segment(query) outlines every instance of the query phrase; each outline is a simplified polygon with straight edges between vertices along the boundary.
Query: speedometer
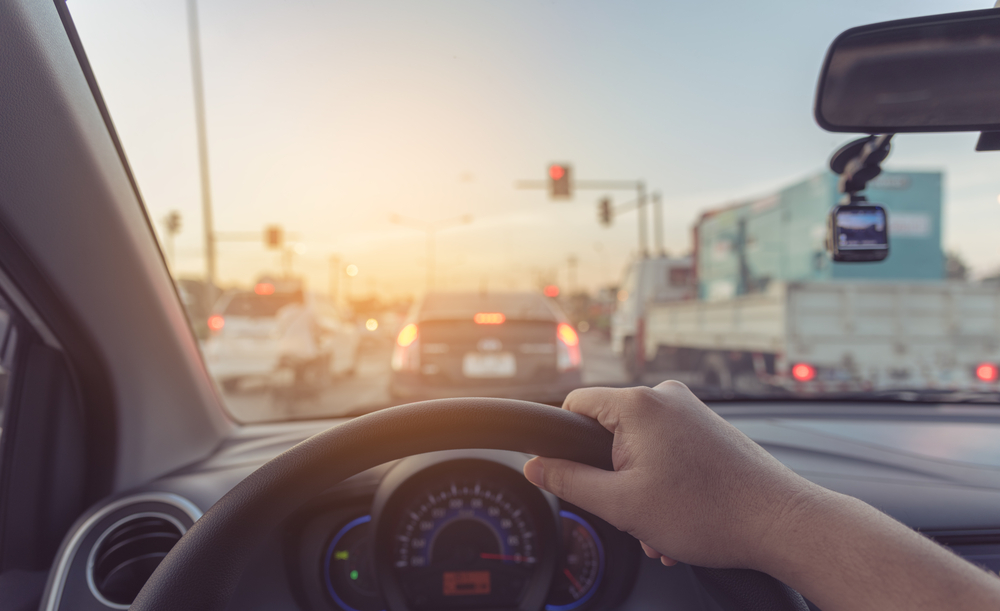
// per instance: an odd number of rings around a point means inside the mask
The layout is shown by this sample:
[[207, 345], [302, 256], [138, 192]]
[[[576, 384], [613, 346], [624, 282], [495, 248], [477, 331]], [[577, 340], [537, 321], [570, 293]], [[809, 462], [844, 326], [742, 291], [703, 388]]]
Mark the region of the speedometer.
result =
[[[484, 461], [451, 461], [445, 469], [426, 469], [395, 493], [378, 523], [380, 547], [392, 578], [386, 593], [390, 608], [418, 611], [430, 609], [519, 609], [529, 597], [540, 609], [554, 562], [551, 534], [554, 529], [554, 510], [536, 488], [526, 483], [519, 471]], [[393, 588], [399, 596], [394, 605]]]
[[516, 494], [497, 482], [481, 478], [461, 479], [456, 478], [428, 490], [405, 508], [395, 534], [395, 566], [399, 573], [401, 584], [416, 609], [425, 607], [432, 601], [454, 602], [461, 607], [471, 598], [489, 596], [495, 605], [512, 606], [520, 599], [537, 562], [534, 540], [537, 533], [531, 513]]

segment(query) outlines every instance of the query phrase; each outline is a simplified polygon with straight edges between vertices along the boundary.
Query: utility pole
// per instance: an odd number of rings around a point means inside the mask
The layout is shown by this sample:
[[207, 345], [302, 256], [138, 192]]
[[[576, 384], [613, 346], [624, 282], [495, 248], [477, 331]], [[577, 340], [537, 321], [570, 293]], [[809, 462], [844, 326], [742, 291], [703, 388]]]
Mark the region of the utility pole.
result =
[[192, 66], [192, 74], [201, 188], [205, 249], [206, 277], [206, 303], [210, 305], [214, 302], [216, 285], [216, 252], [212, 209], [204, 94], [199, 28], [197, 12], [197, 0], [188, 0], [187, 5], [190, 49]]
[[435, 238], [438, 231], [465, 224], [470, 224], [474, 218], [470, 215], [464, 215], [460, 217], [433, 222], [401, 216], [402, 215], [394, 214], [389, 217], [391, 223], [410, 227], [426, 233], [426, 252], [427, 268], [426, 291], [430, 291], [434, 288], [435, 270]]
[[654, 243], [656, 250], [658, 256], [666, 256], [663, 232], [663, 221], [662, 198], [661, 192], [657, 191], [652, 194], [654, 233]]

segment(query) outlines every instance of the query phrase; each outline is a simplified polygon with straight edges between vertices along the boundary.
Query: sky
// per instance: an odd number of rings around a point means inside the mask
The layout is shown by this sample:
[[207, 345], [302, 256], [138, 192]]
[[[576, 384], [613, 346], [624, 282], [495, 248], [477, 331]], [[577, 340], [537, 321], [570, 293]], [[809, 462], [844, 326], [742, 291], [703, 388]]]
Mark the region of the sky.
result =
[[[543, 191], [514, 189], [515, 180], [542, 180], [549, 162], [570, 162], [577, 179], [640, 180], [663, 196], [666, 248], [673, 255], [689, 251], [692, 222], [704, 211], [732, 201], [761, 196], [824, 169], [832, 152], [855, 135], [826, 133], [811, 118], [814, 90], [827, 45], [844, 29], [871, 22], [987, 7], [989, 3], [958, 0], [780, 0], [703, 2], [542, 0], [359, 1], [311, 0], [198, 0], [215, 230], [225, 234], [252, 234], [279, 223], [293, 240], [292, 270], [317, 291], [328, 290], [333, 263], [358, 265], [358, 276], [338, 286], [357, 297], [373, 293], [386, 297], [419, 293], [426, 285], [425, 233], [389, 222], [393, 214], [445, 225], [467, 214], [472, 220], [436, 233], [436, 287], [451, 289], [525, 289], [546, 281], [568, 286], [570, 257], [577, 259], [577, 288], [594, 289], [615, 283], [637, 248], [636, 214], [620, 215], [609, 229], [598, 225], [596, 203], [605, 192], [579, 190], [570, 202], [552, 202]], [[179, 211], [183, 229], [166, 249], [177, 277], [200, 277], [205, 269], [186, 0], [68, 0], [69, 7], [160, 239], [166, 239], [164, 217]], [[886, 168], [945, 171], [944, 246], [962, 256], [980, 277], [1000, 270], [1000, 242], [993, 237], [1000, 222], [1000, 153], [974, 153], [976, 134], [898, 135]], [[281, 272], [282, 258], [259, 240], [219, 242], [219, 280], [226, 285], [250, 285], [262, 274]], [[623, 191], [610, 193], [618, 204], [633, 196]]]

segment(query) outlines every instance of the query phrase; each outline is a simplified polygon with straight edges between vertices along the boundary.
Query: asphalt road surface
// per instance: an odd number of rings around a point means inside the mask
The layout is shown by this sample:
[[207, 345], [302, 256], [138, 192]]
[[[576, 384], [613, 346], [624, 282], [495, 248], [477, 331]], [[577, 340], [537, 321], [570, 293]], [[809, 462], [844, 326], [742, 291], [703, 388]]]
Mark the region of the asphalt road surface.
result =
[[[388, 391], [390, 372], [391, 344], [366, 346], [359, 355], [358, 365], [353, 376], [335, 379], [319, 392], [303, 393], [291, 388], [250, 387], [231, 393], [224, 393], [225, 401], [232, 415], [242, 422], [254, 422], [333, 417], [381, 408], [395, 403]], [[581, 334], [581, 349], [583, 360], [583, 381], [586, 386], [623, 386], [628, 384], [628, 378], [620, 361], [612, 352], [609, 342], [603, 335], [596, 333]]]

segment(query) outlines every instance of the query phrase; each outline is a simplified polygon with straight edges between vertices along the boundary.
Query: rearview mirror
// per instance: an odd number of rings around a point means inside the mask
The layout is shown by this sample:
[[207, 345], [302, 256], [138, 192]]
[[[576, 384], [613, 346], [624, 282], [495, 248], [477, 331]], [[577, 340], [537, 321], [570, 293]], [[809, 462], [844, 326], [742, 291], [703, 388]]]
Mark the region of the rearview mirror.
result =
[[887, 22], [850, 29], [839, 36], [829, 48], [820, 77], [815, 104], [815, 117], [820, 126], [829, 131], [872, 133], [979, 131], [1000, 131], [1000, 9], [988, 9]]

